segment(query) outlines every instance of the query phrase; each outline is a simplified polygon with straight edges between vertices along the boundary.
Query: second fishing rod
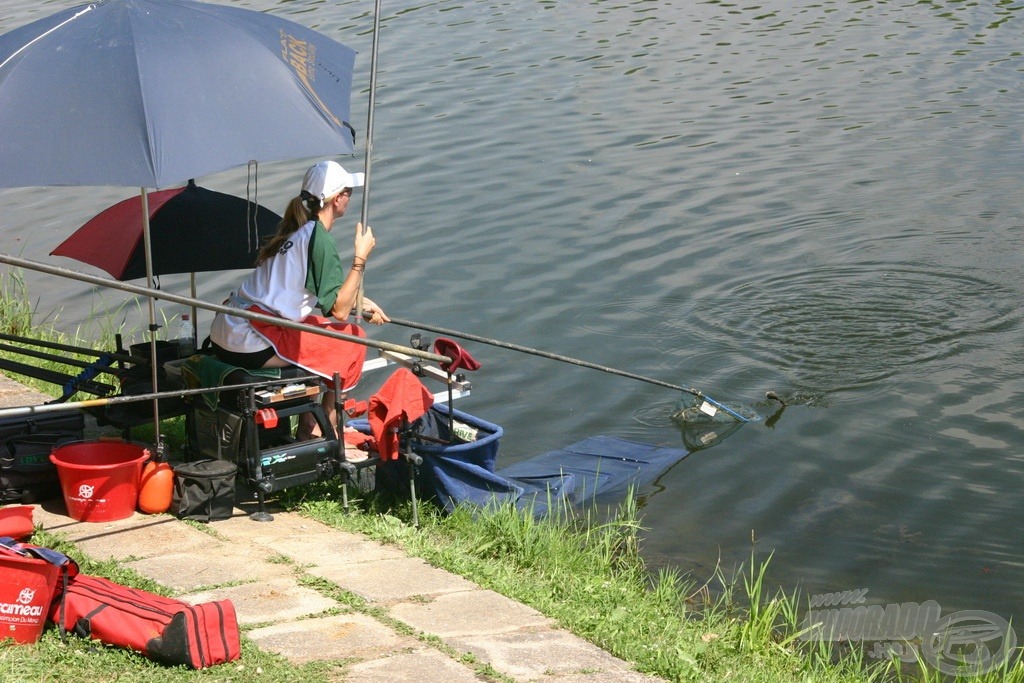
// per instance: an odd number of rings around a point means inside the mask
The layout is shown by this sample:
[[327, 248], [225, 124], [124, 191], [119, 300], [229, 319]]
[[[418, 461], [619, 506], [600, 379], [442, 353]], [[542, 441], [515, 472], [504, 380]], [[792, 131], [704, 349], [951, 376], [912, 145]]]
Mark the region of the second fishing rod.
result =
[[[628, 378], [690, 394], [704, 401], [741, 422], [749, 422], [750, 418], [711, 398], [701, 391], [623, 370], [567, 356], [509, 342], [424, 323], [417, 322], [389, 316], [391, 323], [410, 328], [459, 338], [532, 355]], [[773, 392], [769, 392], [767, 397], [782, 401]]]

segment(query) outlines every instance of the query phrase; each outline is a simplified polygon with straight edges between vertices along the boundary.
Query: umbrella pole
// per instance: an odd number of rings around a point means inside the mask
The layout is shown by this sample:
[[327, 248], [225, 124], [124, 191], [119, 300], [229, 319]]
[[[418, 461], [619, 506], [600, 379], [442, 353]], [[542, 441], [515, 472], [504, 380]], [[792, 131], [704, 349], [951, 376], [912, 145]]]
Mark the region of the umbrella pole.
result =
[[[364, 234], [368, 228], [369, 214], [369, 195], [371, 175], [371, 163], [373, 139], [373, 127], [375, 103], [377, 64], [379, 41], [381, 6], [381, 0], [375, 0], [373, 31], [370, 73], [365, 155], [364, 164], [364, 181], [360, 220]], [[356, 311], [356, 322], [362, 322], [364, 290], [363, 278], [365, 273], [365, 268], [360, 274], [355, 307]]]
[[[193, 304], [191, 308], [191, 313], [192, 323], [195, 330], [196, 340], [198, 349], [198, 345], [201, 340], [198, 331], [198, 321], [197, 314], [198, 308]], [[191, 297], [193, 300], [197, 299], [196, 276], [194, 271], [190, 273], [190, 287]]]
[[[153, 272], [148, 201], [148, 195], [145, 187], [140, 188], [142, 213], [144, 250], [147, 284], [147, 288], [153, 289]], [[158, 392], [158, 379], [156, 334], [159, 327], [155, 321], [155, 300], [147, 296], [149, 316], [150, 350], [151, 379], [153, 392]], [[161, 441], [158, 397], [152, 401], [155, 445], [158, 453], [162, 445]]]

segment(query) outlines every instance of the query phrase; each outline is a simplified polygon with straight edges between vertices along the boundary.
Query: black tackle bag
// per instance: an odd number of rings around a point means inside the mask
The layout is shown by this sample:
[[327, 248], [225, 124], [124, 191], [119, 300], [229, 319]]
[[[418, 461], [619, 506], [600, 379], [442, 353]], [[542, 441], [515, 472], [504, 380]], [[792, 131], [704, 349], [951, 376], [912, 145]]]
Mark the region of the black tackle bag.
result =
[[235, 497], [235, 480], [238, 467], [233, 463], [224, 460], [206, 459], [174, 465], [174, 487], [170, 512], [180, 519], [207, 522], [227, 519], [232, 516]]
[[56, 467], [49, 459], [52, 450], [62, 444], [83, 439], [84, 419], [80, 412], [71, 413], [60, 413], [40, 416], [0, 419], [0, 504], [16, 503], [29, 504], [60, 497], [61, 491]]

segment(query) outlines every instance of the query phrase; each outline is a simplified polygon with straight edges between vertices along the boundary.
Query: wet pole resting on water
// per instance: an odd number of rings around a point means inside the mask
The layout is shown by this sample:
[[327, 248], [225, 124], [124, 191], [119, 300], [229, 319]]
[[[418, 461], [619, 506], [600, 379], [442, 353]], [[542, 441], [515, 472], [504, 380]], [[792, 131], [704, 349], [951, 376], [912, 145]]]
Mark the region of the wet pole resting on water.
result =
[[695, 396], [742, 422], [750, 422], [748, 418], [725, 405], [712, 399], [699, 390], [688, 388], [626, 371], [593, 363], [587, 361], [499, 340], [435, 326], [391, 317], [391, 323], [406, 327], [460, 338], [537, 356], [592, 369], [672, 389]]
[[[373, 140], [373, 128], [375, 101], [378, 49], [380, 26], [381, 0], [375, 0], [372, 40], [366, 137], [366, 143], [364, 163], [364, 180], [362, 198], [360, 222], [363, 235], [369, 228], [369, 196], [371, 176], [371, 164]], [[359, 281], [355, 308], [357, 320], [363, 319], [364, 280], [366, 261], [359, 275]]]

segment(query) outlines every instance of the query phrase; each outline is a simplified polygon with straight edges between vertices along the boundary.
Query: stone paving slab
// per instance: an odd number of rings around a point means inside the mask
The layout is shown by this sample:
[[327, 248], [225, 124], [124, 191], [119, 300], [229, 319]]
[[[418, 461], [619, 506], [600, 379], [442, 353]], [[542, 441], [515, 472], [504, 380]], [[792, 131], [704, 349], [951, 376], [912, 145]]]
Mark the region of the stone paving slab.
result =
[[498, 634], [527, 629], [554, 627], [554, 622], [536, 610], [489, 590], [479, 589], [439, 595], [426, 602], [401, 602], [388, 609], [391, 616], [422, 631], [434, 634], [444, 639], [470, 635]]
[[246, 635], [263, 649], [280, 654], [296, 664], [318, 660], [371, 659], [383, 657], [405, 650], [410, 651], [420, 646], [419, 641], [410, 636], [402, 635], [369, 616], [355, 613], [280, 623], [250, 631]]
[[4, 408], [42, 404], [53, 399], [53, 397], [28, 388], [21, 384], [3, 375], [0, 375], [0, 407]]
[[[563, 630], [547, 630], [528, 633], [518, 632], [495, 635], [473, 635], [457, 638], [445, 639], [446, 644], [476, 656], [481, 660], [489, 663], [497, 670], [517, 680], [538, 680], [550, 676], [602, 674], [614, 675], [616, 680], [625, 680], [627, 675], [643, 676], [629, 668], [627, 664], [591, 644]], [[659, 680], [643, 677], [630, 680], [648, 681]]]
[[307, 570], [310, 574], [329, 580], [371, 602], [388, 603], [407, 599], [475, 589], [476, 585], [462, 578], [431, 566], [419, 558], [404, 557], [397, 559], [390, 559], [347, 566], [325, 567], [313, 567]]
[[234, 539], [244, 539], [256, 541], [274, 541], [300, 535], [323, 533], [330, 533], [336, 530], [318, 521], [289, 514], [275, 514], [272, 522], [257, 522], [249, 518], [247, 514], [236, 508], [233, 516], [228, 519], [211, 522], [210, 526], [217, 532], [227, 534]]
[[411, 652], [403, 652], [388, 657], [369, 660], [347, 667], [344, 680], [348, 683], [379, 683], [384, 680], [390, 683], [423, 683], [427, 681], [442, 681], [446, 683], [479, 683], [482, 679], [476, 676], [472, 670], [435, 650], [422, 648]]
[[573, 674], [560, 674], [535, 680], [548, 680], [560, 683], [660, 683], [663, 679], [631, 670], [625, 671], [609, 671], [605, 672], [591, 671], [584, 671]]
[[282, 566], [266, 561], [262, 553], [253, 553], [251, 547], [227, 547], [222, 543], [215, 546], [202, 546], [188, 553], [174, 553], [162, 555], [151, 555], [144, 559], [130, 562], [129, 565], [141, 573], [174, 590], [188, 592], [238, 581], [241, 576], [248, 582], [279, 577], [282, 573]]
[[257, 537], [252, 541], [273, 549], [274, 552], [287, 557], [300, 566], [315, 566], [325, 569], [383, 560], [406, 558], [405, 554], [398, 550], [353, 534], [341, 532], [326, 532], [315, 530], [308, 532], [280, 538]]
[[292, 620], [321, 614], [331, 609], [345, 609], [335, 601], [310, 588], [300, 586], [294, 577], [287, 577], [214, 589], [182, 596], [183, 600], [195, 604], [229, 598], [235, 608], [239, 625], [247, 626], [285, 620]]
[[246, 540], [270, 549], [276, 554], [287, 557], [299, 566], [319, 566], [324, 568], [387, 559], [398, 559], [407, 557], [403, 552], [357, 534], [337, 530], [317, 521], [289, 515], [279, 514], [272, 523], [254, 522], [245, 516], [235, 516], [230, 519], [215, 522], [210, 525], [216, 533], [227, 533], [237, 540]]
[[168, 515], [145, 515], [137, 513], [128, 518], [111, 522], [80, 522], [67, 517], [62, 504], [55, 507], [49, 503], [46, 508], [37, 508], [35, 514], [36, 523], [41, 523], [47, 530], [63, 534], [84, 552], [98, 560], [112, 559], [123, 560], [152, 557], [173, 553], [193, 553], [206, 552], [217, 547], [224, 547], [223, 542]]

